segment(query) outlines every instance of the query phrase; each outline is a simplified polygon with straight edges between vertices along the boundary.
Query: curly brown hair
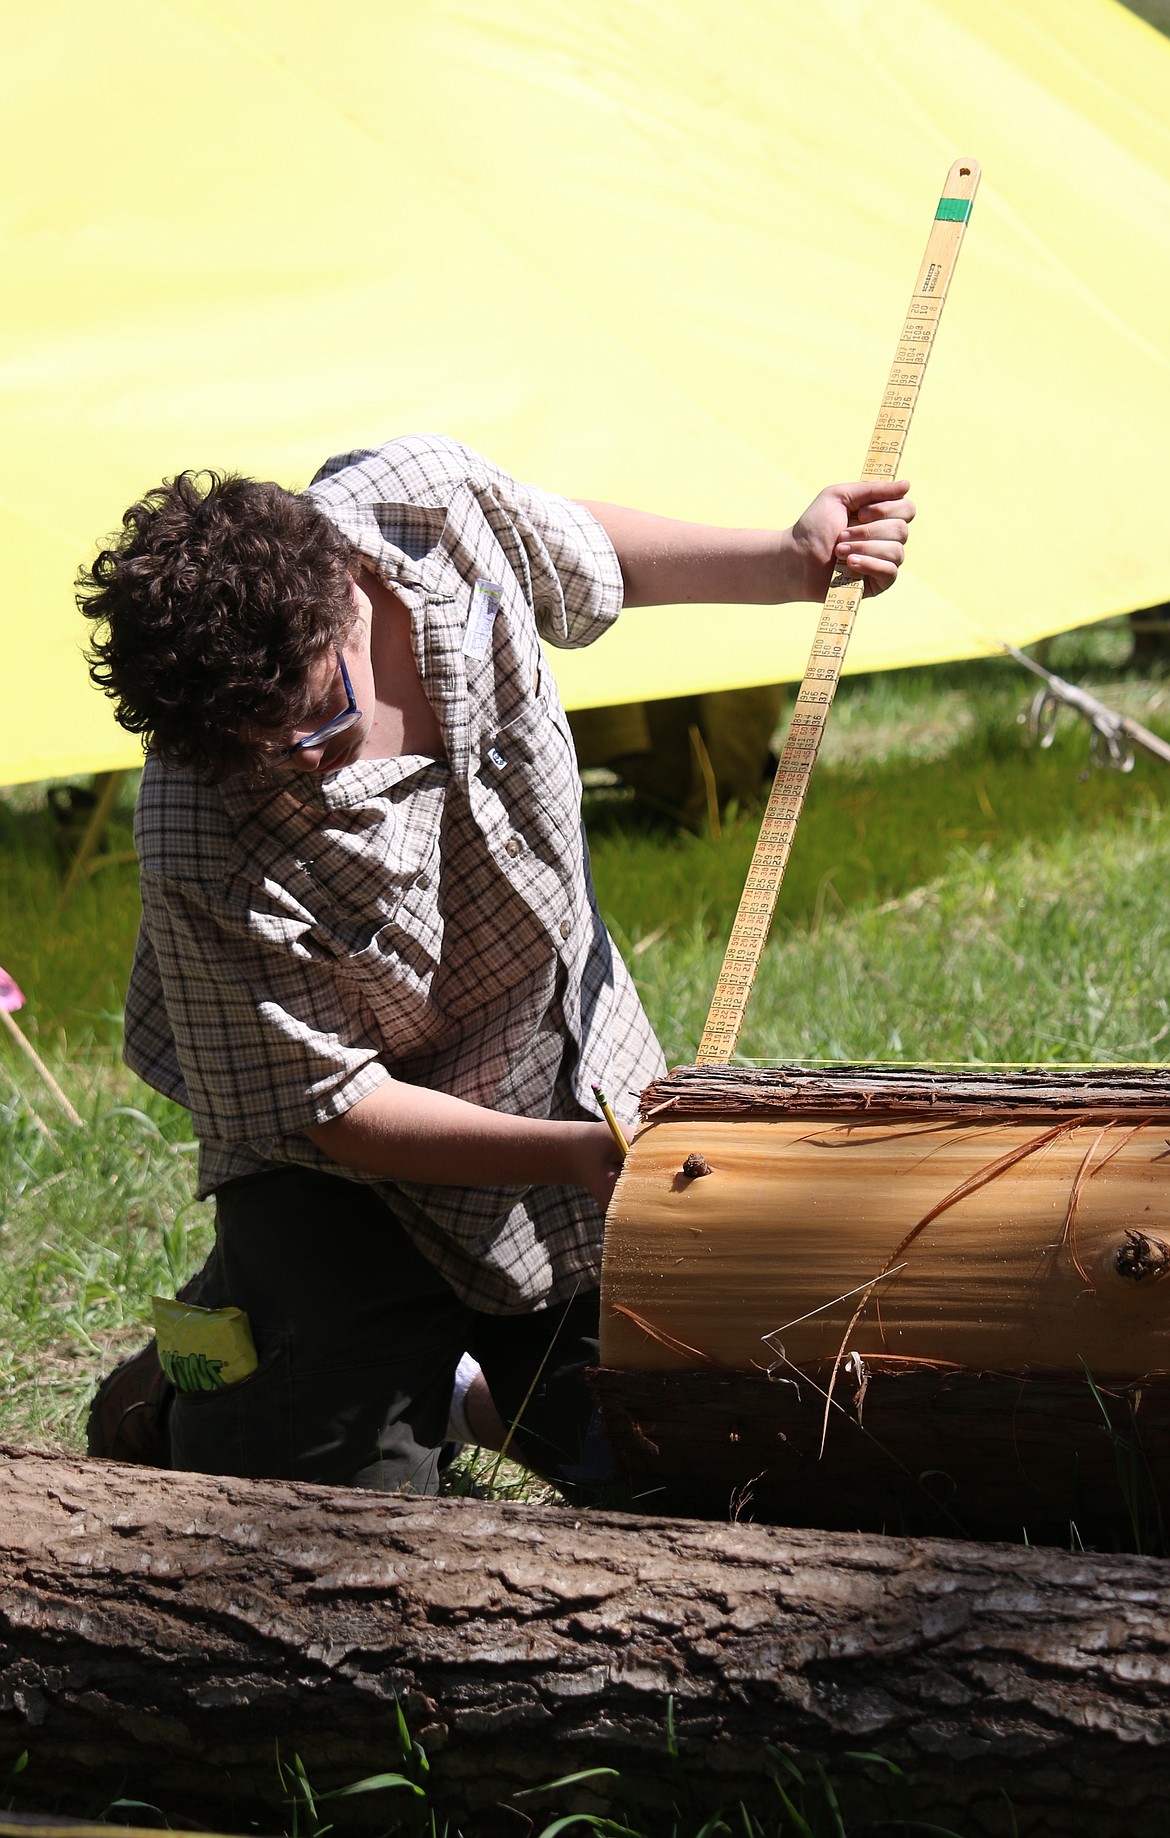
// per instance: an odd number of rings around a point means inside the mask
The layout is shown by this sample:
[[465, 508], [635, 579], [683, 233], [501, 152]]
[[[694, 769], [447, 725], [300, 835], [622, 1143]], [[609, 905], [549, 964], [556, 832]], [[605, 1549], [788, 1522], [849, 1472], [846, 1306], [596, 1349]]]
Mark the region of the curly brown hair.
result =
[[78, 606], [98, 627], [87, 655], [91, 679], [116, 703], [116, 719], [168, 763], [193, 766], [217, 776], [259, 764], [258, 732], [294, 728], [306, 713], [311, 665], [349, 632], [355, 615], [348, 575], [356, 556], [349, 543], [308, 497], [241, 476], [188, 471], [148, 492], [124, 513], [122, 530], [78, 576]]

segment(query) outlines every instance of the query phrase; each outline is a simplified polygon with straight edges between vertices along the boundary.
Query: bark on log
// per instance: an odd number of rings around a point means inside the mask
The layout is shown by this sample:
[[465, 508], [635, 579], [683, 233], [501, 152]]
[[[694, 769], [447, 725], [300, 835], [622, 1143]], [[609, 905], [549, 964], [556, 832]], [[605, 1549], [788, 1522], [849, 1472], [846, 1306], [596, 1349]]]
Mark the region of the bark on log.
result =
[[1072, 1116], [1111, 1120], [1120, 1113], [1150, 1121], [1170, 1121], [1170, 1067], [1141, 1066], [923, 1067], [900, 1063], [848, 1064], [814, 1067], [795, 1064], [756, 1068], [737, 1065], [677, 1067], [642, 1091], [642, 1119], [695, 1117], [900, 1114], [903, 1118], [963, 1117], [976, 1122], [1025, 1114], [1050, 1120]]
[[[87, 1812], [119, 1792], [223, 1829], [282, 1827], [272, 1754], [301, 1755], [313, 1786], [323, 1790], [396, 1765], [395, 1699], [430, 1756], [435, 1798], [462, 1831], [526, 1831], [523, 1817], [489, 1809], [569, 1768], [615, 1766], [647, 1799], [778, 1805], [767, 1778], [767, 1744], [821, 1759], [837, 1782], [850, 1835], [890, 1807], [887, 1770], [844, 1760], [848, 1751], [874, 1751], [908, 1770], [908, 1814], [974, 1835], [1092, 1832], [1095, 1838], [1161, 1833], [1170, 1783], [1170, 1625], [1163, 1610], [1166, 1567], [1158, 1560], [650, 1519], [164, 1473], [9, 1451], [0, 1456], [0, 1718], [6, 1767], [26, 1748], [25, 1802]], [[384, 1829], [401, 1799], [334, 1801], [327, 1816], [362, 1817]], [[664, 1756], [667, 1700], [672, 1697], [680, 1756]], [[554, 1801], [518, 1802], [540, 1829]]]

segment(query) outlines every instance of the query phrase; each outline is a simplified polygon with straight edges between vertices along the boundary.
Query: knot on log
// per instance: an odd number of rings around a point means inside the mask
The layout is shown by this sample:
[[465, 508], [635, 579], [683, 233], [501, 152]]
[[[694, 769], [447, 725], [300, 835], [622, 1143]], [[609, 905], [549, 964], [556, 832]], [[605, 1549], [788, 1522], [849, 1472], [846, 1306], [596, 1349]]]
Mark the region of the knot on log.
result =
[[1138, 1282], [1151, 1278], [1157, 1279], [1165, 1275], [1170, 1268], [1170, 1244], [1139, 1231], [1126, 1229], [1127, 1242], [1117, 1250], [1115, 1265], [1118, 1274]]
[[711, 1170], [710, 1165], [701, 1153], [691, 1153], [686, 1158], [680, 1171], [683, 1179], [692, 1180], [710, 1174]]

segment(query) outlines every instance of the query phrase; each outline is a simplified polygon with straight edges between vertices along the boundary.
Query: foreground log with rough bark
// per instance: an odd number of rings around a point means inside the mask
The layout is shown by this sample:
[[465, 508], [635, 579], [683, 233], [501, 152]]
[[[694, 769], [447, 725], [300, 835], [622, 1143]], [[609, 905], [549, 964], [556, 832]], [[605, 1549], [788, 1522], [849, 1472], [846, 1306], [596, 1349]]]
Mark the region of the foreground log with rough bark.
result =
[[643, 1120], [608, 1210], [602, 1292], [602, 1393], [608, 1424], [636, 1491], [668, 1510], [724, 1512], [750, 1489], [757, 1516], [822, 1525], [965, 1532], [969, 1535], [1068, 1541], [1071, 1520], [1088, 1540], [1128, 1538], [1135, 1515], [1156, 1524], [1170, 1481], [1170, 1071], [1148, 1068], [962, 1070], [891, 1067], [681, 1068], [643, 1093]]
[[[767, 1777], [769, 1744], [822, 1760], [839, 1788], [851, 1834], [873, 1816], [898, 1816], [888, 1768], [846, 1760], [852, 1750], [880, 1754], [908, 1771], [906, 1811], [967, 1835], [1090, 1831], [1094, 1838], [1162, 1833], [1170, 1784], [1170, 1624], [1164, 1611], [1165, 1566], [1156, 1560], [682, 1522], [161, 1473], [8, 1451], [0, 1467], [0, 1723], [3, 1771], [26, 1748], [25, 1804], [85, 1813], [122, 1794], [225, 1830], [284, 1827], [273, 1754], [298, 1755], [317, 1790], [400, 1766], [394, 1701], [429, 1755], [433, 1796], [464, 1832], [526, 1830], [521, 1814], [490, 1810], [509, 1800], [543, 1825], [557, 1797], [516, 1800], [516, 1793], [573, 1768], [614, 1766], [647, 1803], [778, 1805]], [[408, 1796], [332, 1801], [327, 1816], [385, 1827]], [[680, 1755], [665, 1754], [670, 1699]]]

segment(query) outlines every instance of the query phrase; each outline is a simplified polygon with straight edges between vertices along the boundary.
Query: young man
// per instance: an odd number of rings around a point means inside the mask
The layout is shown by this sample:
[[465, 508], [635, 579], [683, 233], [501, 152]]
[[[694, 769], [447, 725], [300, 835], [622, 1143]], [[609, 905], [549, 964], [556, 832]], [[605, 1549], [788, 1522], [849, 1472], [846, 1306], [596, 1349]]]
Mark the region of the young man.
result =
[[594, 901], [571, 735], [541, 646], [591, 643], [626, 605], [821, 600], [838, 561], [879, 592], [895, 579], [913, 512], [904, 484], [829, 486], [788, 531], [718, 531], [602, 504], [583, 505], [521, 485], [458, 442], [424, 435], [329, 460], [304, 495], [245, 480], [185, 474], [127, 511], [120, 537], [83, 577], [80, 605], [99, 625], [90, 670], [148, 749], [136, 819], [144, 917], [126, 1005], [126, 1060], [144, 1079], [191, 1110], [200, 1145], [199, 1192], [217, 1197], [217, 1240], [194, 1299], [247, 1312], [260, 1363], [250, 1378], [214, 1394], [177, 1394], [169, 1422], [173, 1465], [199, 1470], [433, 1491], [459, 1357], [468, 1351], [482, 1368], [465, 1401], [471, 1434], [491, 1446], [514, 1424], [510, 1453], [563, 1485], [596, 1477], [605, 1464], [582, 1371], [596, 1361], [601, 1224], [620, 1163], [590, 1088], [600, 1082], [628, 1125], [663, 1056]]

